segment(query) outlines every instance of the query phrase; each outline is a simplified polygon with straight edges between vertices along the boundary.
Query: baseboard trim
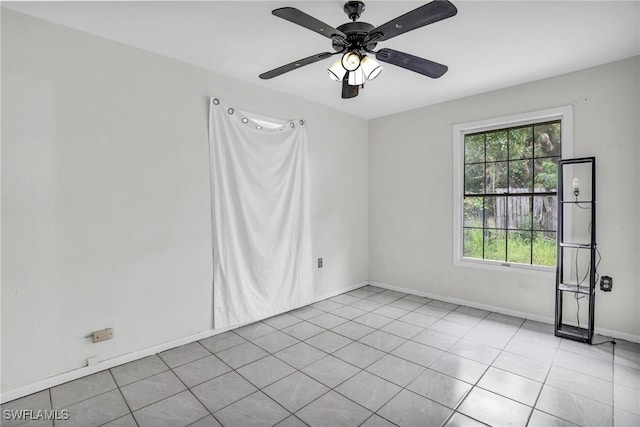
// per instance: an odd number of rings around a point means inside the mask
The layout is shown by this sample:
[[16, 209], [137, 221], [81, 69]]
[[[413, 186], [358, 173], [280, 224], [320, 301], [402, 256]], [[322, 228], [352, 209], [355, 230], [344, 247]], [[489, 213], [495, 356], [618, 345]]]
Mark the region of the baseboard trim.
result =
[[[198, 333], [174, 340], [99, 362], [97, 364], [76, 369], [41, 380], [0, 394], [0, 403], [5, 403], [43, 390], [89, 375], [146, 357], [166, 350], [210, 337], [238, 327], [243, 325], [238, 325], [230, 327], [205, 330]], [[307, 305], [359, 288], [368, 284], [368, 282], [360, 282], [360, 283], [339, 289], [314, 297]]]
[[356, 284], [344, 287], [340, 289], [329, 292], [315, 297], [310, 304], [326, 299], [339, 295], [343, 293], [351, 291], [367, 285], [371, 282], [365, 281]]
[[[526, 319], [548, 324], [554, 324], [555, 321], [553, 317], [543, 316], [537, 314], [508, 309], [501, 307], [478, 303], [473, 301], [426, 292], [419, 291], [411, 288], [402, 287], [374, 281], [369, 281], [370, 285], [378, 287], [407, 293], [452, 303], [485, 310], [507, 315]], [[604, 328], [600, 328], [596, 327], [594, 332], [603, 336], [615, 338], [637, 343], [640, 343], [640, 336], [612, 330]]]
[[636, 343], [640, 343], [640, 335], [635, 335], [623, 332], [608, 329], [604, 328], [600, 328], [596, 327], [594, 330], [594, 333], [609, 337], [610, 337]]

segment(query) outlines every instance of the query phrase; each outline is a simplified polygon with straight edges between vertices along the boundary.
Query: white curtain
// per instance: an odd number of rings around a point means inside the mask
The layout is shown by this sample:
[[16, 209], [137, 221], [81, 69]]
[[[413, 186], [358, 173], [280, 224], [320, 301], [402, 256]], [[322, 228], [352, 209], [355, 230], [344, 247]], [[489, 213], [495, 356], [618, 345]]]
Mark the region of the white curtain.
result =
[[210, 170], [212, 196], [214, 285], [214, 324], [217, 329], [250, 322], [308, 304], [313, 297], [307, 145], [306, 129], [302, 120], [291, 121], [271, 118], [238, 110], [224, 104], [216, 98], [211, 98], [209, 117]]

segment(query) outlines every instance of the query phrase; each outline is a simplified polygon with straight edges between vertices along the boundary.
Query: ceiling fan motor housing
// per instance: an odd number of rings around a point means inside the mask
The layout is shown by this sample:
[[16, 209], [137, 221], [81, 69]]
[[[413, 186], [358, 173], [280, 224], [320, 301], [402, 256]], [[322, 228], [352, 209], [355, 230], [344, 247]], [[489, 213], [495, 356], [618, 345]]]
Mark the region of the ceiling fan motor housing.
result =
[[[376, 46], [376, 42], [369, 42], [365, 45], [365, 40], [370, 31], [375, 28], [373, 25], [365, 22], [349, 22], [336, 28], [347, 35], [347, 44], [346, 46], [348, 51], [357, 50], [373, 50]], [[343, 50], [345, 46], [340, 42], [334, 41], [332, 45], [335, 51], [339, 51]]]
[[355, 22], [365, 10], [365, 6], [364, 2], [357, 0], [350, 0], [345, 3], [344, 7], [344, 11], [351, 20]]

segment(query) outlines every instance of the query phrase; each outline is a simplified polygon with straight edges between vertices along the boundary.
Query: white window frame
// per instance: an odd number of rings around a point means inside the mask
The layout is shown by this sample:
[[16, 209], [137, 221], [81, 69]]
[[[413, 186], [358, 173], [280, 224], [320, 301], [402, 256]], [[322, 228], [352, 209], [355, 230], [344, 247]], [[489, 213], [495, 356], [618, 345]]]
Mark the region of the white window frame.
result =
[[571, 158], [573, 154], [573, 105], [559, 107], [536, 111], [453, 125], [453, 214], [453, 263], [455, 267], [465, 267], [506, 271], [516, 269], [524, 273], [549, 275], [556, 272], [556, 267], [551, 267], [463, 257], [463, 232], [464, 160], [464, 136], [467, 134], [554, 120], [561, 120], [562, 132], [562, 147], [561, 158]]

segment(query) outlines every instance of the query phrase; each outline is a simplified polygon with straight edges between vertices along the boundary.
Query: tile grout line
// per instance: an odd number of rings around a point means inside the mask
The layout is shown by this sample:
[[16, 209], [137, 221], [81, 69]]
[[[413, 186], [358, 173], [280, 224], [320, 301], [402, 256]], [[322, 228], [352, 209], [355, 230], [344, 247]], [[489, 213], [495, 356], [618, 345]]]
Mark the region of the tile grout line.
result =
[[[213, 378], [207, 380], [193, 386], [194, 387], [203, 384], [219, 377], [227, 374], [231, 372], [235, 373], [242, 378], [247, 381], [257, 390], [232, 402], [220, 408], [215, 412], [217, 412], [240, 401], [241, 400], [260, 391], [272, 400], [273, 400], [269, 395], [262, 390], [270, 385], [283, 379], [300, 370], [292, 366], [285, 361], [282, 360], [269, 351], [263, 348], [256, 344], [251, 340], [244, 337], [238, 333], [234, 332], [235, 334], [239, 336], [245, 340], [245, 342], [234, 345], [225, 349], [218, 351], [220, 352], [225, 351], [238, 346], [244, 344], [248, 342], [266, 352], [268, 355], [263, 356], [239, 366], [235, 368], [230, 366], [222, 359], [218, 357], [216, 353], [211, 353], [215, 356], [232, 370]], [[263, 360], [271, 356], [275, 358], [295, 370], [286, 376], [266, 385], [266, 386], [262, 388], [255, 384], [249, 379], [242, 375], [238, 370], [253, 363]], [[301, 340], [297, 340], [300, 341], [291, 345], [278, 350], [277, 352], [285, 350], [303, 342], [305, 342]], [[276, 331], [265, 334], [253, 338], [254, 340], [274, 333]], [[287, 409], [283, 407], [290, 415], [288, 416], [295, 415]], [[285, 333], [281, 329], [273, 328], [277, 331]], [[274, 401], [277, 405], [282, 406], [279, 403]], [[294, 325], [284, 326], [286, 328]], [[260, 322], [264, 323], [263, 321], [254, 322], [256, 323]], [[303, 322], [298, 322], [295, 324], [302, 323]], [[232, 332], [234, 330], [229, 330]], [[294, 337], [292, 338], [299, 339]]]
[[[527, 420], [527, 425], [528, 425], [536, 409], [536, 407], [545, 385], [547, 385], [547, 381], [552, 367], [553, 367], [553, 358], [552, 361], [549, 365], [549, 367], [546, 374], [539, 391], [533, 404], [532, 409], [529, 416]], [[557, 418], [562, 419], [562, 418], [556, 415], [550, 414], [548, 414]], [[563, 420], [569, 422], [571, 422], [568, 420]], [[556, 348], [556, 354], [557, 352], [558, 348], [557, 350]], [[542, 412], [546, 413], [547, 412], [541, 411]], [[555, 355], [554, 353], [554, 357], [555, 359]]]
[[[238, 370], [239, 369], [253, 363], [264, 359], [270, 356], [276, 357], [271, 353], [265, 349], [261, 349], [267, 352], [267, 355], [259, 358], [235, 368], [232, 367], [225, 362], [203, 345], [203, 347], [219, 360], [231, 369], [231, 370], [215, 377], [194, 385], [192, 387], [198, 386], [227, 374], [233, 372], [248, 382], [257, 389], [256, 390], [222, 407], [215, 411], [216, 413], [258, 392], [260, 392], [266, 396], [279, 406], [283, 408], [289, 415], [282, 420], [278, 421], [280, 422], [294, 414], [274, 400], [266, 393], [264, 392], [262, 388], [252, 382], [241, 374]], [[174, 373], [197, 400], [205, 407], [212, 417], [222, 425], [223, 425], [200, 399], [192, 392], [191, 388], [186, 385], [178, 375]], [[250, 340], [235, 332], [233, 333], [244, 339], [248, 342], [260, 348]], [[219, 351], [221, 352], [236, 347], [245, 343], [240, 343], [225, 349]], [[288, 364], [284, 361], [281, 361], [297, 371], [299, 371], [296, 368]], [[253, 338], [256, 339], [274, 332], [270, 332], [271, 333], [263, 335]], [[280, 380], [280, 379], [268, 384], [266, 387]], [[187, 364], [193, 362], [189, 362], [179, 366], [184, 366]], [[203, 359], [202, 358], [194, 360], [194, 361]], [[291, 375], [296, 372], [293, 372], [287, 376]], [[279, 329], [275, 328], [277, 331], [281, 331]], [[281, 360], [278, 357], [277, 360]], [[172, 368], [168, 368], [173, 371]], [[201, 346], [202, 344], [198, 341]], [[263, 321], [258, 321], [257, 323]], [[292, 347], [290, 346], [285, 348]]]
[[[166, 361], [160, 357], [160, 358], [163, 362], [168, 367], [169, 371], [171, 371], [186, 388], [186, 390], [183, 390], [171, 396], [166, 397], [154, 403], [157, 403], [168, 398], [176, 395], [183, 392], [184, 391], [188, 391], [213, 418], [222, 425], [219, 421], [209, 409], [193, 392], [190, 387], [187, 386], [179, 375], [174, 372], [173, 368], [170, 367]], [[195, 360], [182, 365], [176, 366], [176, 368], [182, 366], [184, 366], [188, 364], [196, 361], [201, 360], [210, 356], [205, 356], [205, 357], [198, 359]], [[205, 416], [189, 424], [187, 427], [209, 416], [205, 414]], [[195, 341], [208, 351], [215, 357], [215, 354], [211, 353], [210, 350], [205, 347], [198, 341]], [[220, 376], [215, 377], [213, 378], [217, 378]]]
[[[526, 378], [524, 376], [508, 371], [493, 366], [493, 364], [502, 353], [506, 351], [505, 349], [521, 329], [525, 322], [524, 318], [517, 329], [505, 344], [498, 354], [476, 382], [471, 389], [463, 399], [459, 402], [458, 407], [462, 405], [462, 403], [467, 396], [472, 392], [474, 388], [478, 388], [510, 400], [528, 407], [530, 406], [525, 404], [524, 403], [512, 398], [483, 388], [478, 385], [479, 383], [486, 374], [490, 368], [498, 369], [511, 374], [520, 376]], [[534, 404], [530, 407], [531, 409], [528, 414], [525, 426], [529, 423], [530, 419], [535, 408], [535, 401]], [[542, 389], [542, 386], [544, 386], [544, 382], [543, 382], [538, 393], [538, 397]], [[470, 416], [465, 414], [463, 415]]]
[[612, 370], [611, 368], [612, 376], [612, 423], [615, 427], [616, 415], [616, 401], [615, 396], [616, 398], [615, 387], [615, 368], [616, 344], [615, 339], [612, 342]]
[[[116, 385], [116, 387], [119, 393], [128, 409], [130, 414], [134, 421], [135, 425], [139, 427], [139, 424], [137, 420], [133, 414], [133, 412], [121, 389], [115, 378], [115, 377], [111, 371], [111, 369], [108, 369], [110, 375]], [[116, 420], [120, 418], [122, 418], [126, 416], [126, 414], [121, 417], [111, 420], [106, 423], [102, 424], [103, 425]]]
[[[181, 390], [175, 393], [173, 393], [161, 399], [154, 401], [142, 406], [134, 411], [130, 407], [128, 402], [122, 393], [119, 386], [116, 381], [116, 385], [119, 390], [133, 417], [137, 425], [139, 425], [137, 421], [133, 415], [133, 413], [141, 410], [162, 401], [175, 396], [190, 389], [184, 383], [181, 379], [165, 361], [159, 355], [159, 353], [155, 353], [159, 358], [165, 365], [167, 369], [157, 373], [140, 379], [127, 384], [122, 387], [124, 387], [146, 380], [157, 375], [164, 374], [162, 373], [170, 372], [178, 378], [183, 384], [186, 388], [185, 390]], [[192, 362], [187, 362], [186, 363], [175, 367], [183, 366]], [[192, 360], [195, 361], [200, 360], [205, 357]], [[111, 374], [113, 378], [113, 374], [111, 373]], [[114, 379], [115, 382], [115, 376]], [[207, 357], [209, 356], [204, 356]], [[131, 363], [133, 362], [128, 362]], [[122, 366], [124, 365], [119, 365]], [[104, 394], [106, 393], [101, 393]]]
[[[169, 369], [180, 381], [186, 388], [187, 389], [182, 391], [189, 391], [189, 392], [193, 398], [197, 400], [202, 406], [209, 414], [209, 415], [205, 415], [205, 416], [196, 420], [192, 423], [188, 424], [187, 427], [197, 422], [206, 418], [210, 415], [215, 420], [221, 425], [220, 420], [219, 421], [210, 409], [201, 401], [191, 389], [191, 387], [187, 386], [187, 384], [180, 378], [181, 377], [172, 370], [174, 369], [169, 368]], [[223, 373], [222, 375], [218, 375], [218, 377], [214, 377], [214, 379], [224, 375]], [[167, 399], [168, 399], [168, 397], [164, 398]], [[185, 365], [181, 365], [179, 366], [183, 366]], [[205, 382], [201, 383], [201, 384], [205, 384], [203, 383]], [[199, 384], [195, 384], [198, 385], [200, 385]], [[161, 400], [157, 401], [160, 402], [160, 401]], [[199, 360], [201, 359], [196, 359]], [[178, 394], [180, 393], [175, 393]]]
[[[87, 401], [106, 394], [112, 392], [118, 388], [118, 384], [114, 380], [115, 386], [114, 388], [102, 392], [80, 400], [67, 405], [67, 406], [59, 408], [54, 408], [59, 410], [67, 409], [67, 410], [71, 407]], [[110, 369], [104, 369], [106, 370], [99, 371], [95, 373], [79, 378], [84, 379], [89, 377], [103, 372], [110, 371]], [[52, 406], [52, 410], [54, 410], [52, 403], [51, 392], [51, 388], [49, 388], [50, 400]], [[67, 384], [78, 380], [72, 380], [67, 382], [59, 385]]]
[[[50, 406], [53, 411], [53, 405], [51, 393], [51, 388], [48, 388], [47, 391], [49, 399]], [[55, 426], [55, 421], [56, 420], [52, 421], [52, 426]], [[20, 423], [22, 424], [26, 424], [26, 422], [24, 423]], [[16, 426], [17, 427], [20, 425]]]
[[[536, 409], [536, 406], [545, 384], [549, 374], [552, 366], [552, 362], [551, 362], [548, 369], [539, 391], [538, 392], [536, 398], [533, 403], [529, 412], [525, 425], [529, 424], [534, 413]], [[505, 346], [505, 349], [516, 335], [522, 328], [526, 322], [526, 320], [522, 322], [522, 323], [516, 332]], [[554, 359], [556, 354], [558, 349], [557, 347], [554, 353]]]

